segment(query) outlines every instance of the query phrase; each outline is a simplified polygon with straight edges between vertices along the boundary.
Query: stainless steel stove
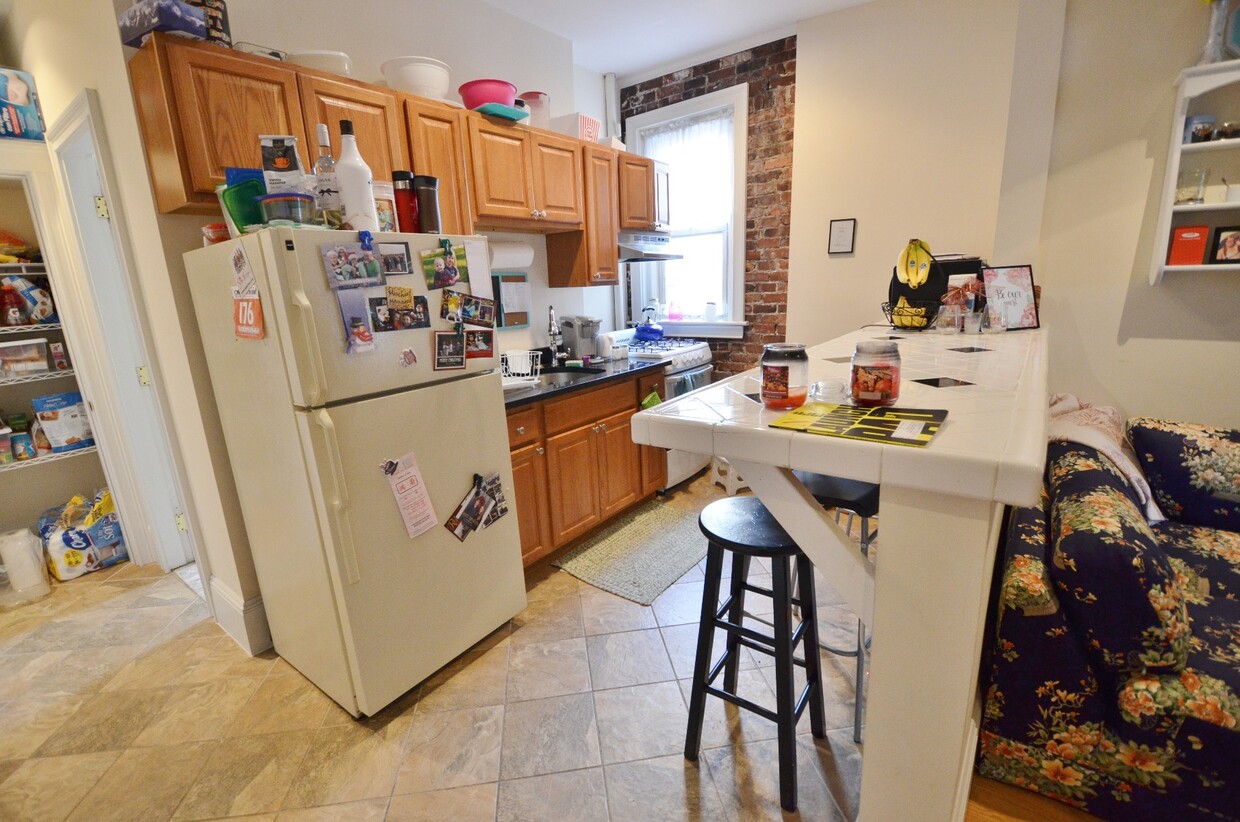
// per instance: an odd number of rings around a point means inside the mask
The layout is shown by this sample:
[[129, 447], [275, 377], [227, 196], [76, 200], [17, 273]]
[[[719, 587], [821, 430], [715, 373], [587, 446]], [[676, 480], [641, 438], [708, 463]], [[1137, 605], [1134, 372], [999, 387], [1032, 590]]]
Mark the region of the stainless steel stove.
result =
[[[634, 328], [600, 334], [600, 354], [610, 357], [618, 346], [627, 346], [629, 360], [670, 360], [665, 369], [665, 399], [671, 399], [708, 384], [712, 381], [713, 370], [711, 349], [705, 341], [691, 338], [664, 338], [654, 341], [636, 340]], [[668, 476], [666, 488], [677, 484], [692, 476], [709, 464], [711, 457], [673, 449], [668, 451]]]

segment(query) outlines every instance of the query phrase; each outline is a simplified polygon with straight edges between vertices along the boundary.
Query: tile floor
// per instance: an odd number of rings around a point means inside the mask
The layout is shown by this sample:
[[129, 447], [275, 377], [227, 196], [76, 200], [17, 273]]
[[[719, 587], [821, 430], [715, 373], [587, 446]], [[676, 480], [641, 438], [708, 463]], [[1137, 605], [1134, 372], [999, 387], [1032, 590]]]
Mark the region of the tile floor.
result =
[[[0, 615], [0, 820], [187, 820], [235, 818], [258, 820], [615, 820], [854, 819], [860, 787], [860, 750], [851, 740], [854, 681], [850, 662], [825, 654], [828, 738], [814, 741], [803, 718], [799, 743], [800, 815], [780, 812], [774, 724], [709, 698], [700, 761], [688, 764], [682, 754], [702, 573], [698, 565], [646, 608], [581, 583], [558, 569], [544, 568], [530, 575], [528, 609], [376, 717], [356, 722], [271, 651], [251, 659], [209, 618], [204, 604], [191, 589], [196, 577], [125, 565], [64, 584], [42, 601]], [[741, 693], [773, 708], [771, 660], [745, 652]], [[854, 623], [829, 586], [818, 591], [824, 638], [847, 642]], [[721, 494], [703, 476], [666, 498], [666, 503], [695, 510]]]

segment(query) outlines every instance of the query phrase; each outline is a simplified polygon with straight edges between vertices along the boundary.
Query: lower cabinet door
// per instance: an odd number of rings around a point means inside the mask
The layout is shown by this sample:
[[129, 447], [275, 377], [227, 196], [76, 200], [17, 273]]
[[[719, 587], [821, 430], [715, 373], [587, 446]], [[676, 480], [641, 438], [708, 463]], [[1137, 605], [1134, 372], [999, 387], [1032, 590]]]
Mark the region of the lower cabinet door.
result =
[[641, 488], [638, 445], [632, 441], [631, 419], [635, 411], [628, 410], [606, 418], [599, 423], [597, 435], [599, 445], [601, 473], [599, 486], [601, 498], [601, 516], [605, 519], [633, 504], [641, 495]]
[[554, 547], [551, 539], [548, 502], [547, 460], [544, 446], [539, 442], [511, 452], [514, 497], [519, 526], [520, 541], [523, 565], [527, 566], [549, 553]]
[[546, 439], [549, 501], [553, 544], [557, 547], [586, 532], [602, 519], [599, 493], [600, 475], [596, 429], [598, 424], [582, 426]]

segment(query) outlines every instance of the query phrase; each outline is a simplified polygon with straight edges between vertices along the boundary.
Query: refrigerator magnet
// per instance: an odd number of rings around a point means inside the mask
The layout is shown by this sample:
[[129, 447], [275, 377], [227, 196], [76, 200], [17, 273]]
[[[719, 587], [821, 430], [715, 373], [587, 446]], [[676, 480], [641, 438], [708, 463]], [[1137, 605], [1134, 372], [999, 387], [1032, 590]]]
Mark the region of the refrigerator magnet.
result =
[[385, 288], [385, 294], [389, 307], [393, 309], [413, 309], [414, 295], [412, 288], [388, 284]]
[[460, 319], [465, 323], [472, 325], [490, 328], [494, 327], [495, 317], [495, 305], [493, 300], [478, 297], [474, 295], [463, 295], [460, 311]]
[[373, 249], [367, 249], [358, 243], [328, 243], [319, 246], [329, 287], [336, 290], [368, 286], [382, 285], [384, 281], [382, 267], [378, 253]]
[[440, 314], [440, 318], [453, 323], [461, 322], [461, 313], [464, 302], [467, 295], [461, 292], [445, 289], [442, 294]]
[[392, 460], [385, 461], [383, 468], [403, 522], [411, 539], [433, 528], [438, 521], [414, 455], [412, 451], [398, 459], [392, 471], [387, 470]]
[[405, 348], [400, 354], [400, 363], [402, 367], [409, 367], [417, 363], [417, 359], [416, 354], [412, 348]]
[[496, 473], [487, 477], [483, 484], [483, 491], [495, 501], [495, 505], [485, 517], [481, 527], [485, 528], [495, 521], [508, 513], [508, 508], [505, 496], [503, 492], [500, 474]]
[[428, 289], [438, 289], [462, 283], [469, 283], [468, 268], [464, 247], [454, 247], [445, 239], [446, 248], [437, 248], [420, 252], [422, 268]]
[[392, 320], [391, 311], [386, 297], [368, 297], [368, 303], [373, 333], [381, 333], [395, 330]]
[[495, 357], [493, 337], [493, 332], [489, 330], [466, 330], [465, 335], [465, 353], [466, 359], [490, 358]]
[[457, 370], [465, 368], [465, 342], [463, 334], [447, 331], [436, 331], [434, 335], [435, 349], [434, 370]]
[[384, 275], [407, 275], [413, 273], [410, 251], [408, 243], [395, 243], [383, 242], [377, 244], [377, 251]]
[[341, 314], [346, 343], [346, 354], [353, 354], [371, 351], [375, 349], [374, 333], [370, 323], [370, 315], [366, 296], [360, 288], [336, 291]]

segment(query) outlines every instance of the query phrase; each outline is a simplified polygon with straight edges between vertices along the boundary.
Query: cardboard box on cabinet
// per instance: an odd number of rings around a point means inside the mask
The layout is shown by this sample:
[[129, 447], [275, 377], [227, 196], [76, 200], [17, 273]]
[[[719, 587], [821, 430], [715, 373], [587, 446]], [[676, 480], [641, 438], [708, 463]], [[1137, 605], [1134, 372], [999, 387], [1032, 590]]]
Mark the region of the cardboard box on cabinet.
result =
[[601, 131], [601, 122], [595, 118], [578, 112], [573, 114], [552, 118], [549, 122], [551, 130], [588, 142], [598, 142]]

